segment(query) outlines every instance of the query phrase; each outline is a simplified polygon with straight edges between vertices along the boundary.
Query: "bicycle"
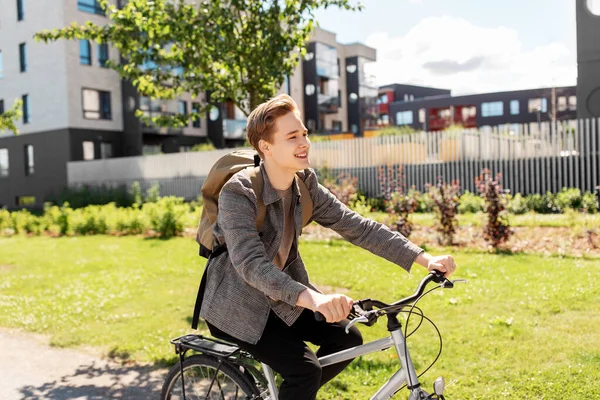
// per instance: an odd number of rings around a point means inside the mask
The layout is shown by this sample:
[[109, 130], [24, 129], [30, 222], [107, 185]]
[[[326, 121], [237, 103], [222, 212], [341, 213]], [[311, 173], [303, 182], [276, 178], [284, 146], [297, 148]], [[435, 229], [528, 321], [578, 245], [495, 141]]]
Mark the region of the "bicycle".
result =
[[[389, 399], [406, 386], [409, 391], [408, 400], [444, 400], [445, 383], [442, 376], [434, 382], [434, 393], [429, 394], [421, 386], [418, 380], [438, 359], [442, 350], [442, 340], [440, 332], [432, 321], [415, 305], [425, 295], [438, 288], [453, 288], [455, 283], [465, 280], [450, 281], [441, 273], [433, 270], [420, 283], [415, 292], [410, 296], [391, 304], [371, 299], [355, 301], [346, 330], [357, 323], [362, 323], [368, 326], [375, 324], [379, 317], [387, 316], [387, 326], [390, 336], [319, 358], [320, 365], [324, 366], [395, 347], [401, 366], [384, 385], [372, 396], [371, 400]], [[163, 400], [220, 399], [279, 400], [274, 371], [267, 365], [262, 362], [262, 373], [257, 367], [258, 361], [234, 344], [201, 335], [184, 335], [171, 340], [179, 357], [179, 363], [172, 367], [165, 380], [161, 394]], [[437, 330], [440, 342], [440, 349], [436, 358], [421, 374], [417, 375], [410, 356], [406, 342], [406, 338], [413, 334], [421, 325], [425, 319]], [[409, 318], [414, 314], [422, 318], [411, 333], [407, 333]], [[404, 331], [397, 315], [401, 313], [408, 313]], [[431, 281], [439, 284], [426, 292], [425, 288]], [[200, 353], [185, 358], [185, 354], [190, 350]]]

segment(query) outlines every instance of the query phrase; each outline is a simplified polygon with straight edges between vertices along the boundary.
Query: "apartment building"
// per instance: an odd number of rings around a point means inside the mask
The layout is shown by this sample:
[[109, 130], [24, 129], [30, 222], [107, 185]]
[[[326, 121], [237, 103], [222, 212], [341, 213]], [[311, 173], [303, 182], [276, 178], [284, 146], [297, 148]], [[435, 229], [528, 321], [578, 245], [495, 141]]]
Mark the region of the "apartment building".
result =
[[389, 102], [389, 97], [385, 92], [380, 97], [380, 107], [385, 105], [389, 112], [389, 124], [397, 126], [409, 126], [414, 129], [432, 132], [445, 130], [452, 126], [459, 126], [465, 128], [500, 127], [514, 125], [513, 131], [517, 125], [530, 124], [534, 130], [539, 122], [554, 121], [564, 121], [577, 119], [577, 98], [575, 85], [567, 87], [545, 88], [455, 96], [448, 94], [437, 94], [420, 97], [408, 96], [396, 101]]

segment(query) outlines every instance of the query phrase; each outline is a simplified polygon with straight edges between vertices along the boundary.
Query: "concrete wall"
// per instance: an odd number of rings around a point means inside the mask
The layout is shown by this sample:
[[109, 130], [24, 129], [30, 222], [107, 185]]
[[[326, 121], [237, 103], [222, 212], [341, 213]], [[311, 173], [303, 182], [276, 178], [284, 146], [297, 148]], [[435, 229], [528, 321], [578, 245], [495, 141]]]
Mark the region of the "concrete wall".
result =
[[[68, 129], [57, 130], [3, 138], [0, 147], [8, 149], [9, 159], [9, 177], [0, 177], [0, 207], [16, 208], [16, 197], [21, 196], [34, 196], [36, 200], [36, 207], [40, 207], [47, 198], [67, 185], [66, 162], [69, 158], [71, 150]], [[35, 170], [32, 175], [26, 176], [25, 171], [25, 147], [28, 143], [34, 146], [34, 166]]]

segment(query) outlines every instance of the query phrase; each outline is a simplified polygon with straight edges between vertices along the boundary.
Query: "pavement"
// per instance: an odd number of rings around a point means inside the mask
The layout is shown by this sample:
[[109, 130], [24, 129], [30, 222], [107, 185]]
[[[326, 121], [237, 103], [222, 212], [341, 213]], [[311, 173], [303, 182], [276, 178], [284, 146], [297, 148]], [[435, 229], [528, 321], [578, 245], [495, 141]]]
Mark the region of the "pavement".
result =
[[167, 371], [146, 365], [119, 364], [102, 358], [92, 351], [66, 349], [51, 347], [44, 336], [21, 332], [16, 330], [0, 329], [0, 400], [28, 400], [49, 399], [53, 400], [124, 399], [159, 399], [162, 383]]

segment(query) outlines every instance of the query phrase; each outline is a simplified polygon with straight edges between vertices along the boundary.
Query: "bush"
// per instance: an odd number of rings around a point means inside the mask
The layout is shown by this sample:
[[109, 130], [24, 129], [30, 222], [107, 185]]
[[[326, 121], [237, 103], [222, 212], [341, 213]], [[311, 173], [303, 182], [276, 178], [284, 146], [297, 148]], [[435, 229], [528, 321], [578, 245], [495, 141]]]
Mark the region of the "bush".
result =
[[145, 202], [156, 203], [160, 198], [160, 187], [158, 183], [159, 182], [154, 182], [146, 191]]
[[161, 197], [156, 203], [147, 203], [143, 205], [142, 210], [149, 218], [151, 228], [162, 238], [170, 238], [183, 233], [185, 227], [184, 220], [185, 215], [189, 212], [189, 205], [180, 198], [172, 196]]
[[216, 150], [216, 148], [213, 143], [209, 140], [208, 140], [204, 143], [202, 143], [194, 145], [191, 149], [191, 151], [195, 152], [210, 151]]
[[131, 184], [130, 188], [129, 193], [134, 204], [138, 204], [139, 205], [143, 204], [142, 190], [139, 182], [136, 181]]
[[485, 209], [488, 219], [486, 227], [484, 229], [484, 237], [491, 245], [495, 249], [497, 249], [508, 240], [513, 233], [506, 218], [505, 211], [505, 200], [500, 182], [501, 178], [501, 173], [497, 174], [496, 179], [492, 179], [489, 170], [485, 169], [479, 177], [475, 180], [476, 186], [480, 194], [485, 201]]
[[354, 203], [358, 199], [358, 195], [357, 184], [358, 179], [347, 174], [342, 173], [338, 175], [337, 179], [331, 179], [329, 178], [324, 181], [324, 186], [339, 200], [343, 203], [348, 206]]
[[523, 197], [519, 192], [513, 196], [508, 195], [507, 198], [508, 203], [507, 208], [508, 212], [517, 215], [524, 214], [529, 211], [529, 207], [527, 199]]
[[444, 183], [440, 177], [436, 186], [427, 185], [429, 195], [433, 201], [438, 223], [436, 229], [441, 235], [439, 240], [441, 244], [448, 245], [452, 245], [454, 235], [458, 226], [458, 222], [457, 218], [460, 188], [458, 181], [454, 181], [450, 184]]
[[429, 213], [434, 211], [434, 202], [431, 196], [428, 192], [421, 193], [412, 187], [409, 191], [409, 196], [414, 197], [417, 202], [417, 208], [414, 212], [421, 213]]
[[402, 166], [396, 165], [378, 166], [378, 176], [380, 188], [385, 206], [385, 211], [391, 215], [397, 216], [396, 220], [390, 228], [399, 232], [406, 237], [409, 237], [413, 227], [413, 223], [409, 220], [410, 215], [417, 210], [419, 203], [419, 192], [415, 190], [407, 191], [406, 189], [405, 178]]
[[534, 194], [527, 196], [528, 209], [537, 213], [543, 214], [558, 213], [559, 209], [555, 205], [554, 200], [554, 196], [551, 192], [547, 192], [544, 194]]
[[554, 204], [556, 208], [559, 212], [563, 212], [568, 209], [579, 210], [583, 208], [583, 205], [581, 191], [577, 188], [562, 188], [562, 190], [554, 196]]
[[595, 194], [590, 192], [587, 192], [583, 195], [582, 200], [582, 207], [583, 211], [588, 212], [586, 213], [594, 214], [598, 212], [599, 205], [598, 204], [598, 200]]
[[485, 205], [485, 200], [481, 197], [475, 194], [465, 190], [464, 195], [460, 196], [458, 207], [458, 212], [462, 214], [469, 213], [475, 213], [484, 211]]
[[100, 186], [92, 186], [84, 185], [76, 187], [67, 187], [62, 190], [58, 196], [49, 198], [50, 203], [58, 205], [69, 203], [70, 207], [74, 209], [81, 208], [91, 205], [104, 205], [113, 202], [119, 207], [128, 207], [133, 204], [133, 200], [129, 192], [125, 186], [115, 187], [108, 187], [104, 185]]

